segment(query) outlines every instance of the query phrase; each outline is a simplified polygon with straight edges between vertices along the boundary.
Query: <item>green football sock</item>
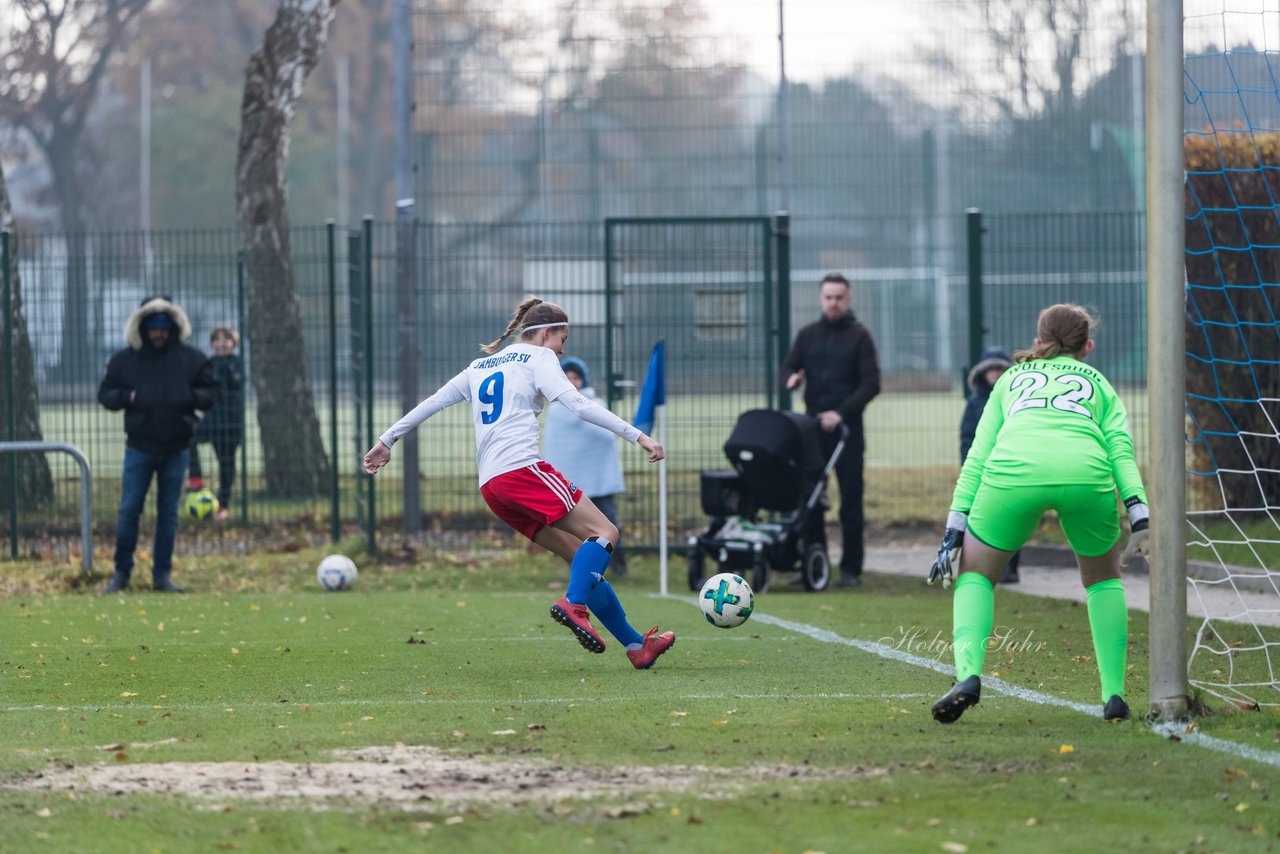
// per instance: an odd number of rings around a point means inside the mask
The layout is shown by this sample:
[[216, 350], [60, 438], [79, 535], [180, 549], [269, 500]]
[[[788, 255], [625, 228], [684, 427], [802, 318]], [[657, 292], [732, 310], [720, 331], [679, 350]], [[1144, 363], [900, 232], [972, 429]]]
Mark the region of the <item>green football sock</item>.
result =
[[1125, 600], [1123, 580], [1119, 579], [1109, 579], [1086, 587], [1088, 614], [1104, 703], [1113, 695], [1125, 696], [1124, 690], [1127, 649], [1127, 608]]
[[953, 652], [956, 669], [956, 682], [981, 673], [984, 661], [987, 642], [992, 630], [994, 615], [994, 594], [992, 582], [976, 572], [967, 572], [960, 575], [955, 582], [953, 597]]

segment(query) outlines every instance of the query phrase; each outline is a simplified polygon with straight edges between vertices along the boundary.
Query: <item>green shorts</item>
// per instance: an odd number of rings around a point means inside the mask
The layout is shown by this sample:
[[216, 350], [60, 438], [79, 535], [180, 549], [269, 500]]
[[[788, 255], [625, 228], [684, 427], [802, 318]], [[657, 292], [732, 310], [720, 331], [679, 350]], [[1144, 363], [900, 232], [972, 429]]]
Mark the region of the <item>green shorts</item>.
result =
[[968, 530], [982, 542], [1001, 551], [1016, 551], [1028, 541], [1046, 512], [1056, 509], [1063, 530], [1073, 551], [1081, 556], [1092, 557], [1107, 553], [1121, 537], [1116, 496], [1113, 485], [1080, 484], [1004, 487], [982, 483], [978, 489], [968, 516]]

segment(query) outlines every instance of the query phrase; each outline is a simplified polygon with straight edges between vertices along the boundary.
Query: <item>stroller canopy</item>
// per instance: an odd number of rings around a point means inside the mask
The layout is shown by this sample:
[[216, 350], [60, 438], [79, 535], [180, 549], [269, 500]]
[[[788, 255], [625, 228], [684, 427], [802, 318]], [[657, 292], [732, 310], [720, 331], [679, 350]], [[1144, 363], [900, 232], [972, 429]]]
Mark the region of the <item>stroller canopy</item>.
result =
[[747, 411], [741, 415], [724, 447], [725, 454], [743, 480], [755, 506], [768, 510], [784, 512], [798, 509], [821, 476], [825, 465], [819, 441], [819, 427], [815, 418], [798, 413], [763, 409]]

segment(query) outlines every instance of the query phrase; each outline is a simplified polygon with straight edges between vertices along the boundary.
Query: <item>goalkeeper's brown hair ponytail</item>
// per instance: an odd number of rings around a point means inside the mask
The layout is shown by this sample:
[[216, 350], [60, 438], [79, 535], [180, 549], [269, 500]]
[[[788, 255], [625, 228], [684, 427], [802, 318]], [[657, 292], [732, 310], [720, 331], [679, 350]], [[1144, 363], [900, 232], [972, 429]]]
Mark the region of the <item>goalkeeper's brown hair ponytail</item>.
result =
[[1037, 321], [1037, 342], [1032, 348], [1015, 352], [1014, 361], [1018, 363], [1036, 359], [1049, 359], [1063, 354], [1078, 358], [1082, 355], [1097, 323], [1096, 319], [1085, 307], [1072, 303], [1051, 305], [1042, 310]]
[[487, 354], [492, 354], [498, 350], [506, 339], [518, 328], [547, 324], [568, 323], [567, 313], [559, 306], [534, 297], [528, 297], [517, 306], [511, 320], [500, 337], [488, 344], [481, 345], [481, 350]]

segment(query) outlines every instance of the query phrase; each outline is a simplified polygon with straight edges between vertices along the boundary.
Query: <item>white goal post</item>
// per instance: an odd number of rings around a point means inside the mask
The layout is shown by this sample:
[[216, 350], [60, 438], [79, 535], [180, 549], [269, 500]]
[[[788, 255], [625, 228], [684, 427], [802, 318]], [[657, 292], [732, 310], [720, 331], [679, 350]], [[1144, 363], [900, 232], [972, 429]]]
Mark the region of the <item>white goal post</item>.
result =
[[1146, 0], [1146, 116], [1149, 426], [1150, 472], [1148, 488], [1151, 518], [1149, 665], [1149, 701], [1152, 717], [1167, 720], [1185, 717], [1189, 703], [1188, 684], [1186, 558], [1185, 309], [1183, 103], [1183, 0]]

